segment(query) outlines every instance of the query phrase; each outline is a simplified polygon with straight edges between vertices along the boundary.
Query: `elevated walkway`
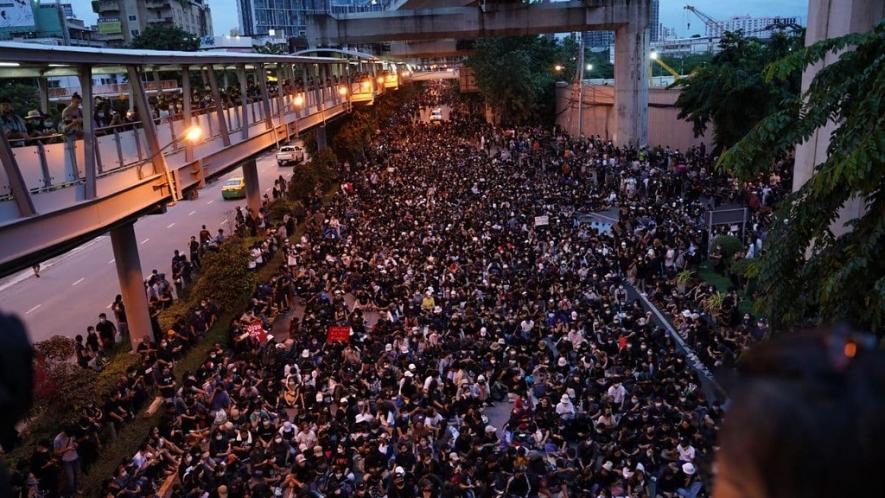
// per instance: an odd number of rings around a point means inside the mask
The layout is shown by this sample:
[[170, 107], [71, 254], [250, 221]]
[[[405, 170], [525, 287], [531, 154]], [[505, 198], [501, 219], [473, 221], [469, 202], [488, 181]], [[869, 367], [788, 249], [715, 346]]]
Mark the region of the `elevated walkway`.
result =
[[[52, 134], [26, 140], [10, 139], [3, 146], [0, 186], [0, 274], [6, 274], [63, 251], [130, 218], [160, 208], [167, 202], [181, 199], [205, 182], [276, 143], [349, 112], [354, 102], [370, 103], [384, 88], [369, 77], [347, 78], [347, 58], [267, 56], [231, 53], [230, 62], [244, 83], [249, 72], [254, 83], [262, 70], [292, 85], [272, 94], [266, 91], [240, 106], [222, 96], [216, 82], [217, 101], [228, 102], [219, 109], [213, 102], [201, 109], [190, 109], [187, 120], [184, 112], [152, 120], [148, 127], [141, 121], [87, 130], [79, 137]], [[0, 44], [5, 59], [20, 65], [0, 68], [0, 76], [20, 77], [39, 74], [41, 63], [48, 69], [45, 60], [102, 60], [86, 50], [48, 50], [38, 45]], [[215, 77], [231, 67], [217, 63], [220, 54], [187, 54], [177, 68], [167, 54], [162, 61], [164, 70], [188, 68], [188, 80], [211, 67]], [[81, 80], [80, 94], [84, 97], [83, 115], [92, 114], [89, 84]], [[174, 93], [187, 100], [196, 84], [179, 80]], [[187, 130], [198, 126], [202, 136], [192, 144], [181, 139]], [[137, 81], [131, 92], [147, 93], [143, 82]], [[144, 66], [130, 66], [138, 76], [147, 75]], [[112, 64], [120, 52], [137, 52], [117, 50], [108, 55]], [[62, 66], [53, 62], [51, 71], [61, 73]], [[323, 72], [323, 82], [308, 71]], [[83, 65], [70, 65], [69, 70], [82, 71]], [[195, 102], [185, 102], [185, 107], [194, 107]], [[246, 55], [248, 63], [237, 64]], [[296, 67], [301, 77], [293, 77]], [[133, 94], [137, 109], [139, 98]], [[214, 64], [200, 64], [205, 59]]]

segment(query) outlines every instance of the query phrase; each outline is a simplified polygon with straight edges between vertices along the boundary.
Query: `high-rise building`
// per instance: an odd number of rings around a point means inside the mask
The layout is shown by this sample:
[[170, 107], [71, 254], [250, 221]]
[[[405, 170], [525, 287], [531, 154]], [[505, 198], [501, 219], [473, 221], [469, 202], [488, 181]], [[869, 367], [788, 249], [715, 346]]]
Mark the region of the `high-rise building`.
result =
[[652, 0], [650, 4], [649, 27], [649, 39], [652, 43], [660, 40], [661, 36], [660, 11], [660, 0]]
[[744, 35], [760, 38], [769, 38], [775, 32], [785, 28], [797, 26], [801, 24], [801, 19], [798, 17], [767, 17], [735, 16], [723, 21], [720, 21], [716, 24], [708, 23], [706, 26], [706, 36], [721, 37], [727, 30], [732, 32], [741, 30]]
[[54, 45], [97, 46], [104, 46], [93, 27], [86, 26], [84, 21], [75, 17], [71, 4], [57, 4], [52, 1], [42, 3], [34, 2], [14, 3], [4, 9], [4, 15], [0, 22], [0, 40], [7, 40]]
[[388, 2], [380, 0], [237, 0], [240, 34], [246, 36], [281, 36], [285, 38], [302, 37], [306, 35], [306, 19], [310, 14], [338, 13], [351, 13], [381, 11]]
[[213, 34], [210, 8], [207, 0], [96, 0], [92, 2], [93, 9], [98, 15], [98, 26], [99, 32], [108, 45], [119, 47], [129, 43], [150, 25], [165, 25], [176, 26], [197, 37], [209, 36]]
[[[606, 49], [613, 45], [615, 36], [613, 31], [589, 31], [584, 33], [585, 46], [596, 49]], [[660, 0], [651, 0], [649, 16], [649, 41], [654, 42], [659, 41], [662, 37], [662, 26], [660, 22]]]

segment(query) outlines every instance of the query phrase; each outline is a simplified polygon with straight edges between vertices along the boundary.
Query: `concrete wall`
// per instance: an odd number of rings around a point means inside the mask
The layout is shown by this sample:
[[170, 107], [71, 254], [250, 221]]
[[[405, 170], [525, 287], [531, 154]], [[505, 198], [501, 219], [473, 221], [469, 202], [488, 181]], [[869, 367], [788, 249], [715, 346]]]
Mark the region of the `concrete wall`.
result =
[[[704, 142], [708, 147], [712, 145], [712, 134], [709, 129], [703, 137], [694, 138], [691, 123], [677, 119], [679, 111], [675, 104], [680, 90], [650, 88], [649, 92], [648, 117], [648, 142], [650, 146], [665, 145], [684, 150], [691, 146]], [[583, 99], [584, 105], [581, 132], [585, 135], [600, 135], [611, 139], [616, 125], [614, 102], [614, 90], [613, 86], [591, 85], [585, 82]], [[575, 136], [578, 132], [578, 92], [570, 86], [556, 88], [557, 110], [557, 123]]]

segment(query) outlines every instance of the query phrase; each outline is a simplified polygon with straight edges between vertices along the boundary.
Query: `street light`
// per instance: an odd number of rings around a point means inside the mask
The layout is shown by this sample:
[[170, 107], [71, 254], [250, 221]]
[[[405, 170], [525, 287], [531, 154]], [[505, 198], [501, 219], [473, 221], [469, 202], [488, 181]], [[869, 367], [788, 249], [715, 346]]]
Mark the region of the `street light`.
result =
[[560, 65], [558, 64], [554, 66], [554, 70], [557, 72], [558, 72], [562, 71], [563, 67]]
[[658, 52], [654, 51], [652, 51], [649, 56], [651, 60], [658, 60], [659, 56]]
[[586, 70], [588, 71], [592, 71], [593, 69], [593, 65], [591, 64], [587, 64], [586, 66]]
[[300, 94], [299, 94], [294, 97], [294, 101], [293, 102], [296, 107], [300, 107], [303, 106], [304, 102], [304, 97]]
[[344, 85], [340, 85], [338, 88], [338, 93], [343, 97], [347, 95], [347, 89]]
[[201, 127], [194, 125], [185, 130], [184, 139], [192, 143], [199, 141], [203, 134], [203, 131]]
[[[145, 160], [145, 162], [149, 162], [159, 155], [161, 155], [165, 150], [182, 140], [186, 140], [192, 144], [196, 144], [201, 138], [203, 134], [202, 128], [197, 125], [190, 125], [185, 131], [183, 135], [175, 138]], [[165, 174], [167, 183], [175, 201], [179, 200], [176, 190], [173, 187], [174, 184], [172, 174], [167, 165]]]

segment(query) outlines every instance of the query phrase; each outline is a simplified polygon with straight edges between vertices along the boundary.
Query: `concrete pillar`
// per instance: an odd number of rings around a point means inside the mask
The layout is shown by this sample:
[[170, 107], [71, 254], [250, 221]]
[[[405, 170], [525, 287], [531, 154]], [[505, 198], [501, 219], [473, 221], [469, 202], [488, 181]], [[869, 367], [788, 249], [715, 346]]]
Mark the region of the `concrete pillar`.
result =
[[247, 206], [256, 214], [258, 213], [262, 203], [256, 160], [253, 158], [242, 163], [243, 175], [246, 187]]
[[138, 244], [132, 222], [115, 228], [110, 231], [111, 242], [122, 296], [126, 312], [131, 344], [133, 351], [144, 339], [153, 337], [150, 316], [138, 249]]
[[636, 22], [620, 26], [615, 32], [615, 109], [616, 125], [613, 140], [616, 145], [630, 145], [634, 147], [640, 147], [647, 144], [648, 128], [648, 72], [647, 59], [649, 52], [647, 2], [635, 2], [629, 7], [638, 11], [633, 18]]
[[327, 148], [327, 143], [326, 130], [325, 123], [318, 125], [315, 133], [316, 138], [316, 142], [318, 151]]
[[[837, 3], [830, 0], [809, 0], [808, 21], [804, 45], [809, 46], [823, 39], [838, 37], [850, 33], [869, 31], [875, 24], [885, 17], [885, 3], [880, 0], [841, 0]], [[809, 140], [799, 145], [796, 150], [793, 177], [793, 191], [799, 190], [812, 176], [815, 166], [825, 161], [831, 136], [836, 126], [831, 122], [813, 133]], [[844, 224], [862, 215], [866, 209], [862, 199], [850, 198], [839, 212], [839, 217], [830, 228], [836, 236], [846, 233], [850, 229]], [[840, 54], [829, 52], [823, 61], [809, 67], [803, 72], [801, 88], [803, 93], [808, 89], [816, 74], [825, 66], [837, 60]]]
[[97, 194], [96, 157], [96, 145], [93, 116], [94, 114], [94, 98], [92, 90], [91, 70], [91, 66], [87, 65], [83, 65], [79, 67], [78, 74], [81, 88], [83, 123], [84, 166], [85, 172], [85, 180], [84, 193], [85, 199], [94, 199]]

